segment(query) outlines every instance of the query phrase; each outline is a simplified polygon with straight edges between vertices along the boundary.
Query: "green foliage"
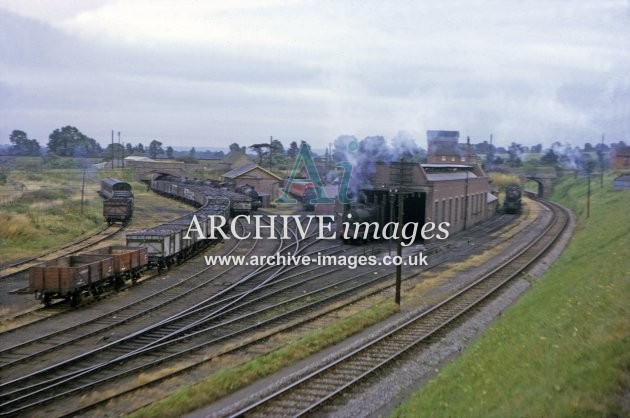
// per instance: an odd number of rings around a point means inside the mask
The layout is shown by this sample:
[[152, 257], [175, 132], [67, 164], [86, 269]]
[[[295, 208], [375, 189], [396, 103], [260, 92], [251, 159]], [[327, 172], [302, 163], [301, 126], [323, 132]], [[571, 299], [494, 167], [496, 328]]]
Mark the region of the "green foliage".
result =
[[505, 192], [507, 185], [512, 184], [519, 184], [520, 180], [518, 176], [512, 174], [495, 172], [488, 173], [492, 179], [492, 183], [493, 187], [497, 189], [501, 193]]
[[149, 145], [149, 154], [151, 158], [155, 159], [159, 154], [163, 154], [165, 152], [162, 148], [162, 142], [156, 141], [158, 140], [152, 140]]
[[295, 159], [299, 152], [299, 148], [298, 145], [296, 141], [292, 141], [290, 144], [288, 151], [287, 149], [287, 154], [289, 157]]
[[36, 139], [28, 139], [27, 135], [25, 132], [18, 130], [14, 130], [11, 134], [9, 139], [13, 145], [10, 149], [11, 154], [15, 155], [30, 156], [36, 156], [40, 155], [40, 145]]
[[99, 182], [99, 188], [100, 186], [100, 180], [109, 177], [117, 178], [117, 179], [129, 182], [132, 182], [134, 179], [134, 173], [133, 169], [127, 168], [124, 169], [120, 168], [113, 169], [109, 168], [99, 170], [96, 174]]
[[29, 217], [23, 214], [0, 211], [0, 235], [3, 239], [2, 243], [6, 243], [7, 240], [24, 239], [34, 239], [37, 235], [37, 230], [33, 225]]
[[630, 282], [627, 275], [630, 270], [630, 261], [627, 250], [630, 246], [630, 224], [627, 217], [627, 209], [630, 205], [630, 193], [613, 191], [609, 185], [603, 189], [594, 187], [590, 219], [585, 218], [586, 184], [580, 179], [564, 178], [555, 187], [554, 198], [577, 211], [579, 218], [578, 229], [568, 249], [543, 277], [534, 282], [534, 287], [455, 362], [445, 367], [438, 376], [395, 411], [395, 417], [417, 416], [419, 411], [428, 416], [477, 416], [482, 417], [529, 416], [563, 416], [579, 417], [627, 415], [619, 401], [629, 386], [630, 354], [630, 311]]
[[68, 188], [47, 188], [45, 189], [36, 190], [32, 191], [28, 191], [24, 193], [21, 199], [22, 203], [30, 204], [39, 201], [49, 201], [57, 199], [65, 199], [73, 191]]
[[79, 131], [76, 127], [70, 126], [66, 126], [60, 129], [57, 129], [50, 134], [48, 145], [48, 151], [59, 156], [95, 157], [99, 156], [103, 150], [94, 139], [88, 137]]
[[541, 159], [541, 163], [545, 165], [557, 165], [559, 161], [559, 158], [557, 154], [552, 150], [554, 149], [548, 149], [544, 155]]
[[118, 160], [128, 155], [127, 151], [123, 145], [118, 143], [114, 143], [113, 146], [110, 142], [102, 153], [102, 158], [107, 161], [111, 161], [113, 157], [113, 159]]
[[40, 169], [64, 169], [83, 168], [88, 166], [92, 163], [88, 160], [83, 158], [63, 157], [53, 154], [49, 153], [43, 157], [42, 162]]
[[188, 164], [195, 164], [199, 161], [193, 156], [189, 155], [184, 155], [186, 156], [182, 156], [176, 157], [177, 162], [178, 161], [181, 161]]
[[249, 146], [249, 148], [257, 153], [258, 157], [257, 165], [261, 165], [262, 163], [262, 159], [268, 155], [270, 147], [270, 144], [266, 143], [260, 143]]
[[56, 247], [62, 242], [68, 242], [88, 232], [95, 230], [103, 224], [102, 213], [102, 201], [94, 191], [99, 187], [95, 179], [91, 180], [88, 174], [83, 210], [82, 212], [80, 202], [83, 169], [44, 169], [40, 167], [38, 172], [15, 170], [11, 171], [10, 183], [24, 184], [25, 188], [20, 199], [2, 206], [3, 217], [0, 221], [2, 225], [0, 233], [3, 237], [0, 247], [0, 259], [7, 261], [40, 253], [45, 249]]

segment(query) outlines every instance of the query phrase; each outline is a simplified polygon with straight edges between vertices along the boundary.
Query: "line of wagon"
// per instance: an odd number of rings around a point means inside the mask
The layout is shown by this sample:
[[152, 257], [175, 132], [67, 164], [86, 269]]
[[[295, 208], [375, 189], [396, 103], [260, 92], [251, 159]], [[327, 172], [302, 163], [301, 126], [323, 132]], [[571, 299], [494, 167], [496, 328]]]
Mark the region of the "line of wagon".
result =
[[211, 240], [201, 239], [195, 234], [187, 234], [194, 215], [205, 237], [210, 227], [209, 216], [221, 215], [228, 221], [234, 214], [248, 214], [252, 208], [251, 198], [235, 192], [219, 189], [207, 184], [191, 184], [173, 179], [156, 179], [151, 182], [150, 187], [156, 193], [183, 201], [198, 207], [196, 211], [174, 220], [145, 230], [126, 234], [126, 246], [112, 246], [77, 255], [65, 257], [32, 267], [29, 271], [29, 287], [41, 302], [48, 305], [55, 299], [66, 299], [75, 307], [86, 294], [98, 297], [107, 288], [112, 287], [118, 289], [128, 280], [135, 282], [143, 270], [153, 268], [161, 271], [192, 256], [210, 244]]

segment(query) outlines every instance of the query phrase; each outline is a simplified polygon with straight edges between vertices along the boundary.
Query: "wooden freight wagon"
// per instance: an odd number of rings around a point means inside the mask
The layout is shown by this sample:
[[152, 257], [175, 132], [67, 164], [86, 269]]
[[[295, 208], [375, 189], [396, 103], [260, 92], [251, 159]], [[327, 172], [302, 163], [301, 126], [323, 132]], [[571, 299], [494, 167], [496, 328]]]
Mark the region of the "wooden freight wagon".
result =
[[133, 216], [133, 206], [134, 202], [133, 198], [117, 197], [113, 197], [103, 202], [103, 215], [106, 222], [110, 225], [116, 222], [120, 222], [124, 225], [127, 225]]
[[148, 253], [146, 248], [142, 247], [137, 247], [133, 248], [120, 245], [106, 247], [91, 251], [85, 254], [103, 255], [111, 257], [113, 262], [113, 268], [114, 284], [117, 289], [121, 287], [126, 279], [131, 279], [134, 284], [140, 276], [141, 271], [145, 269], [148, 265]]
[[[126, 235], [126, 243], [127, 247], [145, 247], [148, 252], [148, 258], [150, 266], [157, 266], [158, 271], [171, 266], [177, 259], [181, 250], [182, 238], [185, 234], [187, 229], [181, 226], [171, 225], [163, 225], [144, 231], [134, 232]], [[183, 244], [188, 245], [188, 241]]]
[[29, 288], [35, 292], [36, 298], [42, 301], [45, 305], [49, 305], [53, 298], [64, 298], [70, 301], [74, 307], [79, 303], [83, 293], [88, 292], [96, 296], [102, 292], [102, 288], [113, 276], [113, 261], [110, 256], [81, 254], [83, 255], [70, 256], [50, 261], [31, 267], [29, 271]]

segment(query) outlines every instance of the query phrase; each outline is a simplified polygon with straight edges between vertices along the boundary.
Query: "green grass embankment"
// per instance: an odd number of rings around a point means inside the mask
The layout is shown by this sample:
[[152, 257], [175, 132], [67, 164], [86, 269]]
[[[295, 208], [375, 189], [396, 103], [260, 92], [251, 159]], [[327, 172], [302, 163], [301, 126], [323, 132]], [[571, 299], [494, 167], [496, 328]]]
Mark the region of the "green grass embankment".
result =
[[576, 232], [567, 250], [544, 276], [535, 281], [532, 289], [454, 362], [448, 365], [427, 385], [411, 397], [392, 414], [396, 417], [424, 416], [529, 417], [556, 417], [629, 416], [630, 412], [621, 405], [630, 395], [630, 191], [619, 192], [611, 189], [612, 178], [608, 177], [604, 189], [593, 182], [590, 217], [586, 219], [586, 181], [582, 179], [564, 178], [555, 186], [554, 200], [572, 209], [579, 219]]

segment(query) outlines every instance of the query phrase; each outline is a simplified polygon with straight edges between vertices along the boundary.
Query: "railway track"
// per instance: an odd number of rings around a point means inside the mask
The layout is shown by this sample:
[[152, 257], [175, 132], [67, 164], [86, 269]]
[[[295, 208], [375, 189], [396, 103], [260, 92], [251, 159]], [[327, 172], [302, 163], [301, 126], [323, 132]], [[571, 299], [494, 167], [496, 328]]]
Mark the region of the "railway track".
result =
[[[19, 379], [24, 385], [16, 390], [7, 390], [11, 385], [4, 384], [1, 396], [3, 410], [20, 403], [25, 407], [12, 410], [14, 414], [71, 393], [85, 389], [108, 380], [138, 372], [147, 367], [198, 349], [202, 346], [217, 342], [241, 332], [252, 330], [279, 320], [285, 320], [309, 309], [309, 305], [294, 306], [294, 309], [286, 309], [302, 297], [290, 298], [291, 288], [299, 294], [295, 284], [282, 284], [282, 280], [273, 281], [280, 275], [271, 276], [260, 286], [251, 288], [249, 293], [242, 289], [234, 292], [222, 302], [216, 301], [195, 308], [210, 310], [210, 314], [199, 311], [203, 314], [185, 325], [172, 328], [164, 320], [159, 326], [157, 334], [152, 338], [142, 341], [143, 336], [139, 336], [140, 343], [122, 350], [112, 349], [109, 360], [98, 357], [104, 362], [96, 366], [92, 363], [83, 364], [80, 368], [66, 363], [62, 373], [49, 366], [42, 370], [47, 374], [47, 379], [37, 379], [28, 382], [24, 379]], [[319, 300], [319, 305], [332, 298], [339, 298], [361, 286], [339, 291], [338, 286], [344, 286], [337, 281], [336, 285], [316, 291], [325, 296]], [[134, 364], [140, 355], [154, 357], [148, 364], [144, 359], [142, 364]], [[112, 370], [118, 362], [130, 363], [124, 369]], [[252, 298], [254, 289], [259, 292], [265, 290], [268, 295]], [[283, 295], [284, 302], [280, 303], [273, 299], [273, 295]], [[257, 303], [267, 304], [266, 309], [255, 308]], [[260, 317], [266, 315], [270, 317], [269, 321], [260, 321]], [[269, 315], [275, 310], [284, 310], [282, 314]], [[221, 323], [208, 325], [209, 321], [216, 321], [221, 318]], [[304, 276], [305, 272], [297, 272], [293, 275], [297, 277]], [[353, 280], [358, 281], [362, 275], [357, 275]], [[355, 251], [362, 251], [361, 247], [355, 247]], [[306, 298], [313, 295], [302, 295]]]
[[375, 372], [382, 370], [413, 348], [427, 341], [430, 337], [470, 311], [519, 274], [539, 258], [551, 247], [566, 228], [569, 217], [565, 209], [553, 204], [548, 204], [553, 211], [553, 220], [540, 237], [515, 255], [509, 260], [439, 304], [415, 316], [375, 339], [333, 361], [245, 408], [233, 413], [232, 417], [246, 416], [250, 417], [287, 416], [299, 416], [321, 412], [323, 407], [342, 394], [349, 395], [358, 383], [376, 377]]
[[[212, 284], [223, 274], [227, 272], [229, 268], [214, 271], [212, 276], [201, 281], [196, 279], [211, 268], [207, 267], [179, 280], [173, 284], [132, 302], [114, 309], [110, 309], [99, 315], [74, 325], [64, 327], [34, 338], [21, 341], [8, 347], [0, 348], [0, 372], [7, 367], [36, 358], [40, 359], [43, 354], [58, 350], [63, 347], [122, 325], [170, 305], [173, 311], [181, 311], [190, 304], [184, 301], [176, 306], [176, 302], [193, 293], [201, 291]], [[256, 248], [257, 241], [247, 241], [233, 240], [236, 244], [226, 252], [226, 256], [243, 249], [244, 242], [252, 244], [249, 248], [245, 250], [247, 255]], [[15, 328], [0, 334], [4, 339], [9, 338], [7, 335], [21, 329]], [[46, 312], [51, 308], [40, 308]], [[32, 326], [34, 322], [24, 326]], [[67, 309], [58, 313], [67, 312]], [[161, 275], [157, 274], [150, 277]]]
[[[124, 358], [144, 348], [148, 345], [158, 343], [169, 335], [183, 332], [188, 327], [203, 319], [204, 314], [203, 309], [214, 309], [222, 304], [229, 306], [239, 300], [239, 294], [212, 302], [225, 292], [220, 292], [207, 299], [175, 314], [148, 327], [109, 344], [58, 364], [50, 366], [26, 376], [1, 385], [4, 392], [0, 397], [3, 401], [9, 398], [19, 397], [24, 393], [60, 380], [50, 377], [55, 369], [60, 376], [62, 380], [77, 373], [76, 368], [81, 367], [91, 371], [93, 367], [93, 360], [86, 360], [84, 358], [91, 355], [105, 356], [102, 352], [105, 348], [114, 359]], [[299, 251], [299, 241], [284, 244], [281, 239], [279, 251], [284, 251], [295, 248], [294, 253]], [[269, 268], [261, 267], [240, 282], [244, 282]], [[3, 366], [9, 367], [25, 361], [26, 357], [22, 357]], [[32, 359], [37, 358], [41, 352], [37, 352], [27, 356]], [[6, 408], [7, 403], [3, 402], [0, 407], [3, 412]], [[77, 367], [77, 360], [85, 360], [82, 362]], [[242, 283], [237, 283], [229, 288], [235, 287]], [[18, 382], [21, 387], [17, 389], [15, 387]], [[24, 347], [16, 347], [17, 352]], [[102, 318], [106, 323], [108, 318]], [[32, 397], [28, 393], [25, 397]], [[15, 351], [10, 350], [15, 356]], [[5, 352], [2, 357], [7, 357]], [[202, 319], [198, 319], [200, 313]], [[112, 318], [108, 315], [110, 322]]]
[[113, 225], [104, 227], [92, 234], [65, 245], [36, 256], [6, 265], [0, 269], [0, 280], [6, 280], [16, 277], [33, 266], [43, 262], [70, 255], [82, 251], [114, 236], [123, 230], [126, 226]]

